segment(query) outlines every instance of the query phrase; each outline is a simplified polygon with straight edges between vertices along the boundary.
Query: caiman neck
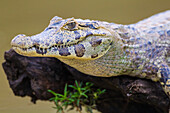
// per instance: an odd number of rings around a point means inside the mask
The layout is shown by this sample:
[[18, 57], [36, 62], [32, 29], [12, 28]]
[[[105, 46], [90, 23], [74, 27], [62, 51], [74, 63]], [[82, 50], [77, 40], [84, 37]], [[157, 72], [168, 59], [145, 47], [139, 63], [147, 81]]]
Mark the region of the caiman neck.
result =
[[[83, 60], [69, 59], [65, 59], [59, 58], [60, 60], [69, 65], [84, 73], [95, 76], [110, 77], [110, 76], [125, 75], [138, 76], [141, 78], [143, 78], [147, 76], [145, 75], [149, 75], [146, 77], [156, 81], [160, 78], [154, 75], [157, 75], [157, 71], [158, 67], [156, 65], [152, 65], [153, 62], [160, 59], [156, 59], [149, 56], [152, 52], [152, 48], [153, 50], [156, 46], [154, 41], [152, 37], [149, 39], [145, 39], [149, 37], [146, 33], [135, 28], [130, 25], [128, 26], [129, 25], [122, 26], [124, 25], [119, 25], [115, 28], [115, 24], [113, 28], [106, 28], [108, 29], [112, 32], [114, 33], [112, 38], [114, 40], [111, 47], [106, 54], [99, 58], [95, 60]], [[152, 70], [149, 68], [153, 68]]]
[[131, 64], [127, 58], [128, 57], [124, 56], [123, 51], [119, 47], [121, 46], [116, 46], [116, 48], [114, 44], [113, 44], [106, 54], [103, 56], [97, 59], [93, 60], [88, 60], [74, 59], [58, 58], [58, 59], [72, 67], [73, 67], [83, 73], [95, 76], [107, 77], [119, 75], [122, 73], [123, 69]]

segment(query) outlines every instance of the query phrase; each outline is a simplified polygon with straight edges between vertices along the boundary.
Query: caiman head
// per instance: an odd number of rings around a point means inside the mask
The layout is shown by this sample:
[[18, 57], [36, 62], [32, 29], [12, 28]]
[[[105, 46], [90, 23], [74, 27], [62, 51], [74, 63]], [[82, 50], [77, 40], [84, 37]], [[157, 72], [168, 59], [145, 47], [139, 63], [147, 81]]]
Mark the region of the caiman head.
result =
[[32, 36], [27, 36], [23, 34], [21, 34], [15, 37], [14, 38], [11, 42], [12, 48], [18, 53], [25, 56], [44, 57], [69, 58], [74, 59], [84, 59], [91, 60], [96, 59], [104, 55], [109, 49], [112, 43], [112, 33], [104, 27], [102, 27], [98, 21], [84, 20], [71, 18], [65, 19], [55, 16], [50, 22], [49, 26], [42, 32], [36, 35]]

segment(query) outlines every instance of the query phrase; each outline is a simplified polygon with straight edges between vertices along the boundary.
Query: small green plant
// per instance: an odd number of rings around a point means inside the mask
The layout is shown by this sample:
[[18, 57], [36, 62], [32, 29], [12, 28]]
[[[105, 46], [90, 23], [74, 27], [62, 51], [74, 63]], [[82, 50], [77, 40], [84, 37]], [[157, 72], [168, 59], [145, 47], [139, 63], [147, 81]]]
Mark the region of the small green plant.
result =
[[[79, 113], [81, 113], [82, 109], [82, 106], [84, 106], [86, 111], [89, 113], [93, 113], [92, 110], [92, 109], [96, 109], [96, 104], [95, 106], [96, 101], [99, 97], [99, 96], [105, 92], [105, 88], [104, 90], [98, 89], [94, 91], [94, 88], [92, 88], [93, 84], [89, 82], [86, 82], [85, 84], [82, 82], [78, 83], [76, 80], [74, 85], [65, 85], [64, 94], [60, 94], [56, 93], [54, 91], [50, 90], [47, 91], [51, 93], [55, 96], [49, 100], [54, 101], [54, 102], [56, 106], [57, 107], [53, 107], [57, 109], [57, 113], [64, 113], [64, 109], [67, 109], [69, 105], [71, 108], [67, 110], [71, 110], [75, 108], [76, 108]], [[68, 86], [69, 88], [71, 90], [68, 90]]]

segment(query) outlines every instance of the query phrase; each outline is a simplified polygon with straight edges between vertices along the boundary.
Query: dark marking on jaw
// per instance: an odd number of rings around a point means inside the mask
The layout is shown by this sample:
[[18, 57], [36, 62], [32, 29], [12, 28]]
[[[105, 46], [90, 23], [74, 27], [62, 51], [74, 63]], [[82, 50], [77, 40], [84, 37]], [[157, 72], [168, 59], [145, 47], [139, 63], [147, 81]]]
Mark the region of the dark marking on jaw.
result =
[[48, 53], [47, 52], [47, 49], [44, 49], [43, 55], [44, 54]]
[[91, 58], [95, 58], [98, 57], [98, 54], [93, 54], [95, 55], [91, 55]]
[[59, 50], [59, 54], [62, 56], [67, 56], [72, 54], [68, 51], [68, 48], [62, 48], [60, 49]]
[[86, 51], [84, 46], [81, 44], [76, 45], [74, 46], [75, 52], [77, 57], [82, 57], [84, 55], [85, 51]]
[[42, 54], [43, 55], [47, 53], [47, 49], [44, 49], [44, 52], [42, 48], [38, 49], [36, 47], [36, 53], [38, 54]]
[[96, 39], [98, 40], [94, 40], [89, 43], [93, 46], [91, 47], [95, 47], [101, 44], [102, 40], [103, 39]]
[[36, 53], [38, 54], [42, 54], [42, 52], [38, 49], [36, 49]]
[[61, 40], [56, 40], [56, 44], [63, 44], [63, 41]]

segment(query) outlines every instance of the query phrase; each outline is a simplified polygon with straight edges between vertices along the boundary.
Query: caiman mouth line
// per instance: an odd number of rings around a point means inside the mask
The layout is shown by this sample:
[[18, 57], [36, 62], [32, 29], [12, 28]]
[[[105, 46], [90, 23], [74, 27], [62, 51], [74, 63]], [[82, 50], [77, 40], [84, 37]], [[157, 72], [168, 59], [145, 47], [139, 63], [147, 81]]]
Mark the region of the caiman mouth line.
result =
[[68, 45], [68, 43], [64, 45], [65, 44], [58, 44], [50, 46], [47, 48], [43, 48], [38, 46], [40, 45], [34, 45], [30, 47], [26, 48], [24, 48], [14, 45], [11, 46], [14, 48], [16, 48], [20, 50], [21, 51], [25, 52], [32, 51], [36, 51], [36, 53], [41, 54], [43, 55], [52, 50], [56, 49], [57, 50], [69, 47], [76, 45], [77, 45], [87, 39], [87, 37], [94, 36], [107, 36], [105, 34], [101, 34], [99, 35], [89, 35], [84, 38], [81, 38], [84, 40], [80, 40], [74, 43], [69, 43]]
[[64, 44], [60, 45], [54, 45], [47, 48], [42, 48], [37, 45], [33, 45], [32, 47], [26, 48], [22, 48], [18, 46], [11, 46], [13, 47], [21, 50], [22, 51], [26, 52], [29, 51], [34, 51], [34, 50], [38, 53], [43, 55], [47, 53], [47, 51], [49, 51], [55, 49], [60, 49], [70, 47], [74, 45], [81, 43], [79, 42], [76, 43], [67, 45], [62, 45]]

